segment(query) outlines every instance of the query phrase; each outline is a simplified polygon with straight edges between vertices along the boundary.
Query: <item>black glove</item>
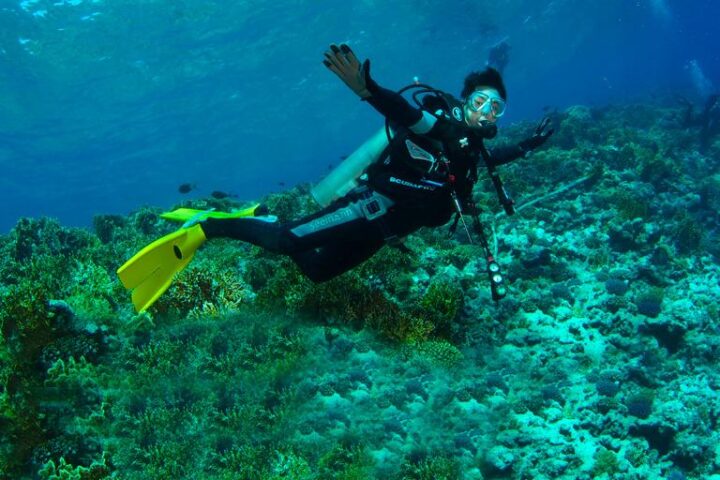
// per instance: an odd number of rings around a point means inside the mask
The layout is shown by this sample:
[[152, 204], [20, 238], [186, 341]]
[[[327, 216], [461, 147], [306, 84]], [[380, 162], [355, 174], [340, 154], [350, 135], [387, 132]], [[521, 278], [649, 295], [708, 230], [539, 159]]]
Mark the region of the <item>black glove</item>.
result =
[[531, 151], [536, 149], [545, 143], [550, 136], [554, 133], [554, 129], [550, 128], [548, 131], [546, 129], [550, 123], [550, 119], [546, 116], [537, 126], [532, 137], [522, 141], [518, 144], [523, 153], [527, 155]]
[[366, 60], [361, 64], [350, 47], [345, 44], [338, 45], [330, 44], [330, 51], [325, 52], [325, 58], [323, 62], [325, 66], [339, 77], [351, 90], [363, 99], [370, 97], [372, 93], [367, 89], [373, 87], [374, 83], [370, 78], [370, 61]]

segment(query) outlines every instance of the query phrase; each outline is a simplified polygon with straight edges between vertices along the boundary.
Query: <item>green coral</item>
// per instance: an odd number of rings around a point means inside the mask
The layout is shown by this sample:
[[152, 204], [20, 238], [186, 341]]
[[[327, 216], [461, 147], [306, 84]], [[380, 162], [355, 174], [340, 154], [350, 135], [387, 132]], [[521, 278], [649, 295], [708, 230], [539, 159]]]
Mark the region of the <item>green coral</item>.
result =
[[445, 340], [428, 340], [424, 341], [407, 343], [405, 349], [407, 356], [415, 355], [429, 361], [433, 364], [448, 368], [458, 365], [463, 359], [463, 355], [459, 349]]
[[239, 478], [247, 480], [264, 480], [269, 476], [268, 469], [264, 466], [270, 462], [266, 458], [269, 454], [266, 449], [260, 446], [244, 445], [216, 454], [216, 462], [223, 473], [218, 478], [232, 480]]
[[38, 471], [38, 477], [43, 480], [99, 480], [110, 476], [111, 470], [106, 464], [105, 454], [101, 459], [93, 462], [89, 467], [78, 466], [74, 466], [69, 463], [62, 457], [57, 462], [50, 460], [44, 464], [42, 468]]
[[[285, 476], [300, 472], [293, 467], [301, 464], [279, 461], [275, 451], [280, 450], [287, 458], [296, 453], [280, 447], [293, 420], [289, 413], [296, 400], [294, 385], [301, 374], [308, 340], [297, 334], [297, 327], [266, 315], [256, 317], [246, 314], [242, 317], [235, 316], [205, 317], [169, 325], [158, 325], [150, 341], [131, 347], [116, 360], [122, 371], [118, 378], [123, 379], [123, 391], [131, 392], [115, 399], [112, 411], [120, 444], [114, 447], [119, 451], [113, 458], [119, 464], [132, 467], [137, 473], [128, 478], [146, 478], [173, 475], [181, 471], [205, 478], [243, 478], [263, 480], [285, 472]], [[177, 432], [184, 432], [183, 438], [178, 438]]]
[[186, 359], [185, 351], [187, 347], [186, 343], [179, 340], [156, 340], [149, 343], [142, 348], [134, 351], [134, 357], [133, 362], [139, 374], [142, 378], [153, 378], [162, 377], [175, 372], [179, 368], [183, 366]]
[[47, 371], [46, 385], [55, 386], [55, 387], [62, 386], [65, 393], [74, 390], [80, 392], [85, 392], [96, 389], [98, 386], [96, 381], [97, 375], [95, 366], [91, 364], [83, 357], [76, 361], [74, 357], [71, 357], [66, 361], [59, 359], [54, 362]]
[[[6, 427], [14, 439], [11, 450], [7, 452], [7, 457], [0, 460], [6, 471], [18, 473], [27, 467], [29, 456], [46, 442], [57, 424], [62, 425], [70, 419], [63, 419], [62, 423], [55, 417], [66, 408], [78, 413], [100, 398], [93, 379], [95, 373], [94, 368], [83, 359], [56, 360], [44, 377], [38, 374], [37, 367], [53, 351], [57, 343], [63, 341], [68, 345], [75, 338], [67, 322], [48, 310], [49, 301], [45, 298], [42, 290], [13, 289], [16, 294], [9, 300], [3, 299], [2, 319], [3, 347], [12, 373], [2, 380], [8, 396], [3, 398], [3, 417], [10, 422]], [[64, 468], [57, 475], [68, 475]], [[53, 406], [50, 412], [46, 411], [48, 405]]]
[[181, 478], [187, 475], [188, 471], [194, 463], [200, 453], [197, 449], [194, 439], [184, 438], [174, 439], [166, 439], [161, 443], [154, 444], [146, 448], [143, 452], [142, 458], [145, 463], [144, 474], [149, 478]]
[[[65, 229], [50, 219], [21, 219], [3, 244], [3, 285], [0, 291], [0, 330], [2, 334], [3, 385], [2, 408], [3, 428], [14, 438], [11, 447], [3, 450], [0, 462], [4, 471], [16, 475], [27, 474], [32, 455], [53, 455], [52, 448], [72, 443], [63, 437], [65, 428], [71, 429], [72, 418], [65, 415], [65, 411], [82, 412], [99, 400], [99, 392], [92, 380], [97, 374], [88, 361], [74, 354], [83, 351], [97, 356], [98, 338], [78, 329], [81, 321], [65, 299], [77, 294], [75, 299], [106, 298], [105, 319], [111, 317], [113, 293], [107, 272], [98, 267], [90, 267], [95, 250], [101, 245], [90, 233], [79, 229]], [[65, 465], [48, 466], [47, 473], [62, 478], [81, 470]], [[103, 276], [108, 290], [105, 298], [100, 289], [93, 291], [96, 284], [90, 277]], [[93, 443], [92, 433], [85, 438], [88, 445]], [[75, 276], [84, 270], [93, 274]], [[38, 367], [52, 365], [47, 372]]]
[[470, 262], [479, 258], [483, 258], [482, 250], [476, 245], [454, 243], [446, 256], [448, 262], [457, 268], [460, 269], [464, 268]]
[[401, 472], [401, 480], [453, 480], [461, 478], [459, 462], [447, 456], [438, 455], [427, 458], [415, 463], [406, 463], [402, 465]]
[[279, 278], [289, 280], [275, 284], [275, 280], [269, 284], [267, 288], [279, 288], [284, 286], [281, 293], [287, 309], [291, 313], [307, 316], [333, 323], [347, 324], [356, 328], [368, 327], [391, 338], [400, 339], [406, 338], [411, 324], [410, 316], [394, 301], [389, 298], [383, 291], [373, 287], [355, 272], [350, 272], [327, 282], [316, 284], [304, 278], [292, 277], [292, 270], [278, 273]]
[[223, 312], [238, 308], [249, 296], [249, 291], [240, 281], [235, 273], [225, 269], [221, 270], [204, 266], [187, 268], [178, 275], [171, 286], [152, 307], [153, 311], [159, 314], [177, 317], [183, 317], [195, 315], [218, 316]]
[[51, 342], [55, 337], [48, 308], [48, 289], [40, 283], [26, 281], [10, 287], [0, 300], [0, 327], [4, 341], [8, 344], [21, 363], [31, 362], [43, 347]]
[[97, 215], [93, 217], [93, 226], [97, 237], [102, 243], [106, 244], [114, 240], [115, 231], [122, 230], [127, 225], [127, 221], [126, 217], [118, 215]]
[[78, 317], [95, 322], [111, 324], [115, 321], [117, 305], [117, 299], [125, 297], [125, 291], [111, 273], [107, 269], [88, 260], [84, 262], [77, 262], [72, 271], [72, 280], [65, 289], [65, 300]]
[[586, 260], [589, 267], [594, 270], [599, 270], [603, 269], [609, 265], [611, 261], [612, 257], [612, 251], [608, 245], [602, 245], [597, 248], [593, 249], [589, 252]]
[[[360, 276], [378, 284], [392, 297], [402, 301], [408, 297], [413, 281], [412, 274], [419, 266], [419, 260], [416, 254], [403, 251], [398, 248], [388, 246], [383, 248], [369, 259], [356, 268], [356, 273]], [[404, 245], [414, 252], [427, 248], [416, 238], [404, 240]]]
[[678, 162], [673, 158], [662, 154], [649, 151], [644, 151], [642, 155], [638, 158], [636, 165], [637, 174], [641, 180], [650, 183], [657, 185], [667, 181], [672, 181], [677, 178], [681, 174]]
[[346, 445], [342, 444], [338, 444], [331, 449], [320, 458], [318, 462], [318, 472], [320, 478], [332, 478], [340, 480], [362, 480], [371, 477], [370, 470], [372, 462], [365, 450], [361, 445], [350, 444]]
[[[130, 219], [135, 229], [145, 235], [157, 235], [158, 231], [159, 216], [156, 211], [148, 209], [141, 209], [141, 210], [133, 214]], [[116, 234], [114, 238], [118, 238]]]
[[[283, 263], [278, 255], [270, 254], [256, 246], [251, 249], [251, 260], [246, 262], [243, 266], [242, 276], [244, 280], [254, 292], [260, 292], [260, 298], [255, 298], [255, 303], [260, 303], [264, 306], [269, 306], [275, 303], [281, 298], [278, 289], [280, 281], [276, 277], [278, 270], [283, 268]], [[293, 279], [297, 279], [297, 275], [293, 275]]]
[[616, 453], [601, 447], [595, 454], [594, 459], [594, 464], [591, 473], [592, 477], [596, 478], [607, 474], [607, 478], [613, 478], [613, 475], [619, 472], [619, 462]]
[[450, 326], [462, 310], [464, 303], [464, 293], [460, 287], [452, 283], [444, 281], [439, 281], [431, 284], [420, 301], [420, 306], [427, 317], [434, 326], [434, 332], [441, 335], [449, 335]]
[[24, 282], [20, 285], [13, 286], [0, 301], [0, 325], [2, 330], [3, 368], [3, 395], [2, 418], [8, 422], [2, 427], [13, 440], [12, 444], [3, 447], [3, 458], [0, 458], [0, 465], [7, 474], [20, 473], [32, 451], [44, 441], [44, 430], [37, 394], [42, 388], [41, 380], [37, 375], [34, 367], [43, 348], [51, 343], [55, 337], [47, 309], [46, 292], [41, 285], [36, 285], [31, 282]]
[[21, 218], [11, 232], [10, 253], [13, 259], [19, 262], [25, 262], [32, 258], [44, 255], [55, 256], [64, 256], [77, 255], [98, 243], [98, 239], [85, 230], [74, 228], [64, 228], [55, 220], [43, 217], [38, 219]]
[[[389, 293], [374, 282], [374, 277], [366, 274], [373, 267], [364, 267], [358, 271], [351, 271], [329, 281], [316, 284], [304, 277], [296, 267], [286, 260], [281, 260], [273, 275], [257, 293], [255, 304], [261, 308], [273, 308], [284, 307], [289, 314], [312, 317], [330, 323], [345, 324], [357, 329], [366, 327], [389, 338], [404, 341], [423, 341], [433, 336], [449, 336], [452, 323], [461, 312], [464, 304], [463, 290], [453, 282], [439, 281], [431, 284], [421, 298], [403, 303], [391, 297]], [[386, 254], [395, 260], [400, 270], [414, 263], [394, 251]]]
[[[265, 258], [259, 271], [252, 266], [255, 262], [250, 261], [251, 265], [246, 266], [246, 274], [257, 287], [254, 305], [259, 309], [268, 310], [276, 310], [280, 308], [287, 308], [289, 313], [293, 313], [296, 307], [302, 303], [302, 299], [312, 287], [312, 283], [306, 278], [290, 259], [276, 256], [272, 259]], [[262, 284], [252, 278], [262, 276], [267, 273], [268, 277]]]
[[620, 190], [616, 192], [611, 198], [615, 205], [621, 219], [632, 220], [636, 218], [643, 218], [647, 217], [649, 209], [649, 203], [647, 199], [630, 191]]
[[83, 467], [76, 467], [66, 462], [64, 458], [61, 457], [56, 465], [53, 460], [49, 460], [40, 470], [38, 474], [41, 479], [50, 480], [81, 480], [83, 472], [87, 472], [87, 469]]
[[675, 242], [676, 247], [680, 253], [687, 254], [698, 250], [702, 243], [704, 236], [702, 228], [694, 218], [687, 214], [682, 214], [676, 221], [672, 234]]
[[314, 478], [309, 464], [305, 459], [292, 452], [288, 453], [277, 452], [277, 457], [272, 467], [270, 476], [266, 478], [270, 480], [279, 480], [283, 479], [292, 480], [310, 480]]

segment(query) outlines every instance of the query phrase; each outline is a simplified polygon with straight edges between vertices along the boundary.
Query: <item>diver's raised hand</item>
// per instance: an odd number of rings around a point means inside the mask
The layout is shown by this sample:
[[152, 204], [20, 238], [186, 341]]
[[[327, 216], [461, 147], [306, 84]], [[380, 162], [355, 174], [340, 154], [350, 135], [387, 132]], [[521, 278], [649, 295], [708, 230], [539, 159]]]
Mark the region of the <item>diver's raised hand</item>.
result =
[[522, 150], [527, 154], [545, 143], [550, 136], [554, 133], [554, 129], [550, 127], [551, 122], [549, 118], [545, 116], [537, 126], [532, 137], [522, 141], [519, 145]]
[[368, 89], [368, 85], [371, 81], [369, 75], [370, 63], [367, 59], [361, 64], [352, 50], [346, 44], [336, 45], [331, 43], [329, 51], [324, 52], [325, 58], [323, 62], [325, 66], [339, 77], [351, 90], [363, 99], [371, 97], [371, 93]]

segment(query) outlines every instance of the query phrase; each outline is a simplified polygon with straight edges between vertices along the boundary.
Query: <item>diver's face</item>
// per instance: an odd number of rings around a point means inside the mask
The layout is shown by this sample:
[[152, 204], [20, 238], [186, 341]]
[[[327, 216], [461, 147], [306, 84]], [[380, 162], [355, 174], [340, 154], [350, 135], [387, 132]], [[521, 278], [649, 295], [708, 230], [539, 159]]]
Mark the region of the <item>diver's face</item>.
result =
[[472, 127], [479, 127], [488, 122], [493, 124], [505, 113], [505, 102], [495, 89], [479, 87], [466, 98], [464, 106], [465, 120], [468, 125]]

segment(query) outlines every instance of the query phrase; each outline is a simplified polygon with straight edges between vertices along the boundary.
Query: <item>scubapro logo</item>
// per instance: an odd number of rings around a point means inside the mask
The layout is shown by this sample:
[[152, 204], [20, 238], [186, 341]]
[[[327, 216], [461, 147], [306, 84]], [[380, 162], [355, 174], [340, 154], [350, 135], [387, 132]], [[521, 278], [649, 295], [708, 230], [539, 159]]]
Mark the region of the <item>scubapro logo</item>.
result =
[[354, 217], [353, 212], [346, 208], [329, 215], [317, 218], [304, 226], [307, 229], [316, 231], [337, 225], [337, 224], [344, 223], [350, 220]]
[[416, 189], [431, 191], [435, 191], [436, 187], [424, 185], [417, 184], [401, 179], [394, 177], [390, 177], [389, 181], [397, 184]]

